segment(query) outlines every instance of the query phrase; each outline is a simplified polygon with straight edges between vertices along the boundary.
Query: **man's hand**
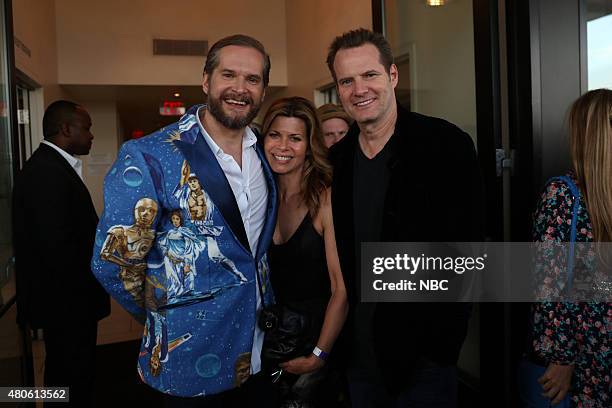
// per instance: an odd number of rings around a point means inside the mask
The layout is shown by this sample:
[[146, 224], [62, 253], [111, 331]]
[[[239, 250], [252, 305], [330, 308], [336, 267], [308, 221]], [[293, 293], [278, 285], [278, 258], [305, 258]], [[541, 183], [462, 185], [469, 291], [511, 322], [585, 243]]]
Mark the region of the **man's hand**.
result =
[[315, 371], [319, 369], [324, 365], [324, 361], [315, 356], [312, 354], [306, 357], [299, 357], [278, 365], [286, 371], [293, 374], [303, 374]]
[[561, 402], [566, 395], [571, 385], [571, 380], [574, 367], [573, 365], [568, 365], [550, 364], [547, 368], [543, 376], [538, 379], [538, 382], [542, 385], [543, 395], [550, 399], [553, 406]]

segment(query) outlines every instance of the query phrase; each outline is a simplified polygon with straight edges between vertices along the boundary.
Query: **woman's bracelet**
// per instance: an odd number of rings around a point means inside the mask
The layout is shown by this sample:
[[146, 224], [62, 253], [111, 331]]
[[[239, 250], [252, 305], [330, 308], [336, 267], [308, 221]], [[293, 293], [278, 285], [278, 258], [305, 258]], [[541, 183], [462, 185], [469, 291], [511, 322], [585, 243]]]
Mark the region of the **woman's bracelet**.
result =
[[327, 361], [329, 354], [324, 351], [317, 346], [313, 349], [312, 354], [313, 354], [320, 359], [324, 361]]

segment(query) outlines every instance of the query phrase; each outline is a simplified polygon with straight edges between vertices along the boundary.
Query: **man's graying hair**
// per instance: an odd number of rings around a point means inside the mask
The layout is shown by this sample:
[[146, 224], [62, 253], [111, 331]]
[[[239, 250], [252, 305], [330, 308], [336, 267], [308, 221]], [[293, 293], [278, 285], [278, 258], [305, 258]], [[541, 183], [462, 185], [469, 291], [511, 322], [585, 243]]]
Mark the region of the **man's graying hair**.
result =
[[269, 75], [271, 64], [269, 55], [267, 54], [263, 45], [258, 40], [246, 35], [238, 34], [223, 38], [215, 43], [209, 50], [203, 72], [211, 76], [213, 71], [219, 64], [219, 54], [221, 49], [228, 46], [239, 46], [252, 48], [260, 52], [264, 59], [263, 76], [262, 80], [265, 88], [269, 82]]
[[334, 63], [337, 52], [343, 49], [347, 49], [359, 47], [366, 44], [371, 44], [375, 46], [379, 52], [379, 59], [388, 74], [390, 72], [390, 68], [394, 61], [390, 44], [383, 35], [364, 28], [359, 28], [343, 33], [342, 35], [335, 38], [329, 48], [328, 54], [326, 62], [335, 82], [337, 82], [337, 79], [334, 68]]

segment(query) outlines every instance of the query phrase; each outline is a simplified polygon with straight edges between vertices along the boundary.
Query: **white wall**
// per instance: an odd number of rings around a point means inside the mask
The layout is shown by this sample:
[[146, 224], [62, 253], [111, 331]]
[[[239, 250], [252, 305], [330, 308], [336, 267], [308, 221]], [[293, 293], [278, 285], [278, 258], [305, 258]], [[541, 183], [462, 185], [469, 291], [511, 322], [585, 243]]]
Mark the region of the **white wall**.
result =
[[22, 43], [29, 52], [20, 47], [15, 46], [15, 66], [39, 84], [57, 82], [57, 62], [55, 38], [55, 9], [53, 0], [19, 0], [12, 2], [14, 34], [15, 38]]
[[207, 40], [210, 46], [219, 39], [230, 34], [241, 33], [253, 36], [263, 43], [272, 59], [271, 86], [287, 86], [285, 7], [285, 0], [242, 0], [216, 1], [186, 0], [179, 2], [171, 2], [164, 0], [107, 0], [102, 2], [75, 0], [56, 0], [59, 84], [196, 85], [200, 83], [204, 59], [200, 57], [178, 56], [154, 56], [152, 42], [153, 38]]
[[333, 81], [325, 62], [329, 46], [335, 37], [349, 30], [361, 27], [372, 28], [371, 0], [287, 0], [287, 31], [288, 87], [282, 95], [287, 96], [301, 96], [313, 100], [314, 89]]
[[[65, 97], [61, 89], [58, 85], [57, 74], [57, 58], [56, 35], [55, 6], [55, 0], [19, 0], [12, 2], [13, 12], [13, 22], [14, 36], [29, 50], [29, 54], [20, 47], [15, 46], [15, 63], [16, 67], [34, 81], [41, 85], [38, 96], [42, 98], [42, 103], [45, 107], [52, 101]], [[42, 116], [31, 118], [42, 120]]]
[[89, 190], [95, 207], [98, 214], [102, 214], [103, 208], [103, 192], [102, 187], [105, 175], [114, 161], [119, 147], [118, 140], [118, 124], [116, 104], [112, 102], [77, 101], [86, 108], [90, 115], [92, 120], [92, 127], [91, 131], [94, 136], [92, 147], [89, 156], [83, 156], [83, 179]]

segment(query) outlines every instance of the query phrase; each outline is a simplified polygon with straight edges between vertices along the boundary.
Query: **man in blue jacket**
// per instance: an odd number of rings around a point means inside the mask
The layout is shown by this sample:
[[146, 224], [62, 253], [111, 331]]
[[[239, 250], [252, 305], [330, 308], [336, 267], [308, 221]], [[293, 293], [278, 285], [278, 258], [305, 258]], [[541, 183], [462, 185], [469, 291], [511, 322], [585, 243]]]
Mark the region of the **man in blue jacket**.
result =
[[[256, 325], [257, 316], [263, 304], [271, 304], [266, 253], [275, 224], [276, 192], [272, 173], [256, 143], [257, 137], [248, 126], [259, 110], [269, 78], [270, 60], [263, 47], [257, 40], [242, 34], [221, 39], [211, 47], [205, 66], [202, 86], [207, 98], [207, 105], [193, 106], [178, 122], [141, 139], [125, 143], [105, 180], [105, 211], [98, 226], [92, 266], [96, 276], [111, 295], [137, 319], [145, 324], [145, 333], [138, 361], [138, 371], [144, 382], [166, 395], [170, 405], [183, 405], [186, 397], [199, 406], [229, 406], [245, 400], [265, 398], [258, 384], [263, 334]], [[251, 363], [247, 374], [243, 368], [245, 360]]]

